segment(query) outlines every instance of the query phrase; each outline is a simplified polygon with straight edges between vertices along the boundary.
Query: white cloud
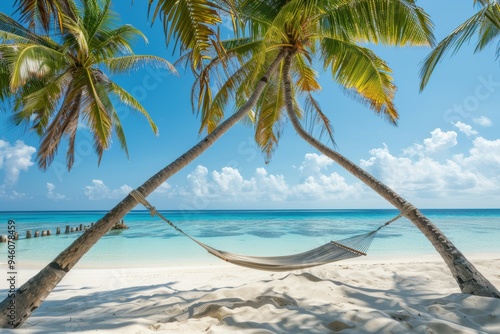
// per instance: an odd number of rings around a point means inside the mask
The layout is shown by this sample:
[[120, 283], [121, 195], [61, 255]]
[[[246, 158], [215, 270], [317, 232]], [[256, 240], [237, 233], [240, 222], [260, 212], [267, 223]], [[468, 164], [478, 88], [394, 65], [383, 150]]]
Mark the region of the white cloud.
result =
[[36, 150], [34, 147], [25, 144], [23, 141], [17, 140], [13, 146], [8, 142], [0, 139], [0, 169], [4, 169], [5, 178], [4, 179], [5, 184], [12, 185], [18, 181], [20, 171], [27, 171], [34, 163], [31, 159]]
[[458, 121], [458, 122], [453, 123], [454, 126], [469, 137], [470, 136], [476, 135], [479, 133], [475, 130], [473, 130], [471, 126], [462, 122]]
[[336, 173], [323, 174], [319, 172], [331, 163], [325, 156], [316, 154], [306, 154], [301, 166], [301, 172], [311, 174], [298, 184], [292, 185], [288, 184], [284, 176], [269, 174], [265, 168], [257, 168], [251, 178], [245, 179], [236, 168], [224, 167], [219, 171], [215, 170], [210, 173], [206, 167], [199, 165], [188, 177], [189, 186], [182, 189], [179, 194], [187, 198], [200, 197], [213, 201], [232, 202], [236, 201], [255, 202], [281, 202], [289, 200], [318, 200], [356, 197], [362, 188], [359, 184], [349, 185], [344, 178]]
[[439, 128], [437, 128], [431, 132], [431, 138], [424, 139], [424, 143], [425, 151], [429, 153], [433, 153], [453, 147], [457, 145], [457, 133], [453, 131], [444, 132]]
[[481, 137], [476, 137], [473, 142], [473, 146], [469, 151], [469, 155], [459, 154], [454, 156], [452, 159], [465, 168], [475, 173], [479, 173], [493, 179], [497, 179], [500, 178], [499, 172], [500, 170], [500, 139], [491, 141]]
[[47, 191], [47, 198], [57, 201], [66, 199], [66, 196], [55, 192], [55, 188], [56, 188], [54, 184], [48, 182], [46, 183]]
[[301, 164], [299, 168], [300, 171], [303, 176], [318, 175], [329, 166], [333, 164], [332, 160], [324, 155], [319, 155], [315, 153], [309, 153], [305, 155], [304, 160]]
[[84, 192], [88, 199], [90, 200], [111, 199], [115, 199], [123, 197], [130, 193], [133, 189], [127, 185], [123, 185], [117, 189], [112, 190], [107, 187], [102, 180], [93, 179], [91, 186], [86, 186]]
[[490, 127], [494, 124], [493, 123], [489, 118], [485, 116], [480, 116], [482, 117], [474, 118], [473, 117], [473, 122], [481, 126], [486, 127]]
[[282, 175], [269, 175], [264, 168], [257, 168], [253, 176], [249, 179], [245, 180], [237, 169], [230, 167], [224, 167], [219, 171], [214, 170], [209, 174], [207, 167], [199, 165], [193, 172], [188, 175], [188, 180], [189, 186], [180, 190], [179, 194], [185, 197], [189, 197], [193, 196], [200, 197], [204, 197], [211, 200], [230, 202], [235, 201], [248, 201], [255, 202], [263, 200], [269, 200], [274, 201], [285, 199], [288, 188]]
[[[437, 160], [428, 155], [435, 150], [427, 148], [448, 147], [450, 142], [456, 144], [456, 136], [450, 135], [442, 136], [443, 132], [439, 129], [432, 131], [432, 138], [424, 139], [424, 145], [416, 144], [409, 148], [403, 150], [403, 156], [397, 157], [390, 152], [387, 146], [371, 150], [371, 157], [367, 160], [361, 160], [361, 166], [390, 187], [406, 195], [429, 198], [463, 195], [500, 195], [500, 177], [497, 172], [500, 168], [500, 140], [490, 141], [478, 136], [472, 143], [473, 147], [469, 151], [469, 155], [462, 154], [451, 156], [443, 161]], [[436, 138], [448, 138], [444, 140], [436, 140]], [[430, 145], [431, 141], [440, 145]]]
[[153, 194], [164, 194], [168, 193], [172, 190], [172, 186], [166, 182], [163, 182], [158, 188], [153, 191]]
[[4, 185], [0, 185], [0, 199], [7, 200], [16, 200], [20, 199], [29, 198], [27, 194], [22, 192], [18, 192], [14, 190], [7, 189], [7, 187], [4, 183]]
[[198, 165], [195, 170], [195, 171], [191, 173], [187, 176], [188, 182], [190, 185], [190, 190], [192, 191], [193, 195], [201, 197], [202, 196], [209, 196], [210, 194], [208, 182], [207, 180], [208, 170], [205, 166]]
[[328, 175], [309, 176], [302, 182], [292, 187], [292, 198], [299, 200], [309, 199], [312, 200], [324, 200], [347, 199], [351, 199], [358, 198], [363, 191], [360, 183], [350, 184], [347, 183], [344, 177], [336, 173], [332, 173]]

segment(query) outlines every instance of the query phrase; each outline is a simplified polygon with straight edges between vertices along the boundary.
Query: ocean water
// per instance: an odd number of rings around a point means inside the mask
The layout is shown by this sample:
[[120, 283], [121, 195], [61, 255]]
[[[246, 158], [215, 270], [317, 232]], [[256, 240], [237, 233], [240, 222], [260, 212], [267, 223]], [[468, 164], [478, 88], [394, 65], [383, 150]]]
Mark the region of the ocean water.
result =
[[[266, 256], [283, 255], [306, 251], [332, 240], [337, 240], [371, 231], [397, 215], [397, 210], [268, 210], [262, 211], [162, 211], [164, 215], [187, 233], [216, 248], [235, 253]], [[210, 255], [203, 249], [156, 217], [151, 217], [147, 211], [133, 211], [125, 216], [125, 223], [129, 226], [128, 230], [110, 231], [79, 262], [78, 267], [101, 267], [110, 268], [164, 266], [218, 263], [219, 260]], [[75, 227], [80, 224], [89, 225], [102, 217], [106, 213], [99, 211], [44, 211], [40, 212], [0, 212], [0, 235], [6, 235], [8, 219], [14, 220], [20, 239], [16, 244], [16, 261], [18, 266], [41, 266], [47, 264], [78, 237], [82, 232], [64, 234], [65, 226]], [[430, 209], [421, 211], [467, 256], [483, 253], [500, 254], [500, 209]], [[437, 254], [431, 244], [412, 223], [402, 218], [379, 231], [368, 253], [369, 257], [391, 257], [395, 259], [403, 257]], [[52, 230], [53, 236], [25, 239], [26, 230], [48, 230]], [[0, 242], [0, 266], [7, 262], [7, 245]], [[55, 235], [56, 227], [61, 227], [63, 234]]]

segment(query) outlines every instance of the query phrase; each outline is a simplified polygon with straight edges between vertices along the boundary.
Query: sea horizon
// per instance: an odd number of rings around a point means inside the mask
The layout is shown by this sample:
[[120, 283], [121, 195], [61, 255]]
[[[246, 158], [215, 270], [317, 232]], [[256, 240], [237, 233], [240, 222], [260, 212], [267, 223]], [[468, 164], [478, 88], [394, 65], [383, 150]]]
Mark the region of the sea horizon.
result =
[[[398, 215], [397, 209], [275, 209], [253, 210], [245, 209], [213, 210], [158, 210], [185, 232], [217, 249], [242, 254], [265, 256], [277, 256], [303, 252], [334, 240], [339, 240], [372, 231]], [[153, 267], [169, 265], [217, 264], [220, 260], [208, 255], [206, 251], [156, 217], [152, 217], [147, 210], [140, 209], [129, 212], [123, 219], [129, 229], [109, 231], [81, 260], [80, 267]], [[32, 267], [48, 263], [78, 237], [82, 232], [64, 233], [67, 226], [76, 230], [80, 225], [89, 226], [99, 220], [107, 210], [54, 210], [32, 211], [0, 211], [0, 235], [7, 235], [7, 220], [14, 220], [19, 237], [16, 253], [20, 264]], [[493, 208], [453, 209], [420, 209], [456, 246], [464, 254], [494, 253], [500, 254], [500, 209]], [[417, 228], [404, 217], [379, 231], [368, 253], [370, 258], [393, 257], [397, 259], [437, 254], [430, 243]], [[52, 236], [26, 239], [27, 230], [38, 231], [51, 230]], [[7, 256], [5, 244], [0, 244], [0, 265], [6, 261]], [[60, 228], [62, 234], [56, 235], [56, 228]]]

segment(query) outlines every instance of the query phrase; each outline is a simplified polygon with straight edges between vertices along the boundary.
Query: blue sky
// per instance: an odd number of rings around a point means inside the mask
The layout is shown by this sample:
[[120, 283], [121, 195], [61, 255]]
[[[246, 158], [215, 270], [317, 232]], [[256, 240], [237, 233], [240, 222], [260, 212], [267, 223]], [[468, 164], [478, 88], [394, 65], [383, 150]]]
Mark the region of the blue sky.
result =
[[[398, 90], [396, 103], [400, 116], [399, 126], [394, 127], [363, 106], [344, 95], [326, 74], [321, 75], [322, 92], [317, 97], [333, 124], [338, 151], [364, 168], [420, 208], [470, 208], [499, 207], [500, 199], [500, 70], [493, 46], [480, 53], [473, 55], [473, 46], [465, 47], [452, 58], [447, 57], [438, 67], [425, 91], [419, 94], [418, 65], [430, 50], [426, 48], [399, 48], [375, 47], [375, 51], [391, 65]], [[124, 108], [119, 108], [128, 142], [130, 159], [126, 157], [115, 140], [98, 167], [88, 131], [84, 127], [79, 130], [75, 165], [71, 172], [66, 172], [64, 144], [50, 169], [45, 172], [38, 170], [34, 161], [39, 142], [35, 135], [13, 127], [7, 121], [10, 110], [0, 113], [0, 210], [109, 210], [130, 191], [187, 150], [201, 138], [198, 134], [199, 119], [191, 112], [190, 97], [192, 78], [181, 69], [178, 77], [161, 70], [144, 69], [126, 76], [113, 78], [130, 91], [147, 109], [160, 129], [160, 136], [154, 136], [143, 118]], [[384, 208], [391, 207], [384, 200], [300, 139], [288, 123], [278, 148], [269, 165], [253, 143], [251, 126], [237, 125], [204, 154], [160, 187], [149, 199], [159, 208], [176, 210], [193, 209]], [[173, 62], [177, 57], [165, 48], [163, 31], [160, 22], [149, 25], [145, 1], [136, 1], [132, 7], [126, 0], [113, 8], [121, 15], [121, 23], [133, 24], [147, 35], [150, 44], [138, 43], [135, 52], [159, 55]], [[438, 41], [474, 13], [473, 1], [418, 1], [431, 16], [435, 25], [435, 34]], [[1, 1], [0, 11], [12, 14], [11, 1]]]

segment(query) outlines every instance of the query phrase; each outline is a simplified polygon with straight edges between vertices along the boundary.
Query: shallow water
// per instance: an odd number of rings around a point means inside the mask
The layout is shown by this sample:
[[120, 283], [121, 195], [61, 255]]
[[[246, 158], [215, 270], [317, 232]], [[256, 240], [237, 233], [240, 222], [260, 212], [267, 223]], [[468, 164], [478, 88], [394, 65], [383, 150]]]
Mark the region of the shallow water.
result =
[[[187, 233], [216, 248], [236, 253], [271, 256], [302, 252], [328, 242], [371, 231], [397, 215], [397, 210], [305, 210], [267, 211], [161, 211], [164, 215]], [[79, 263], [79, 267], [130, 267], [217, 263], [218, 259], [211, 256], [203, 249], [156, 217], [151, 217], [147, 211], [133, 211], [124, 218], [129, 230], [110, 232], [97, 243]], [[19, 266], [43, 265], [48, 263], [79, 236], [81, 232], [26, 239], [26, 230], [51, 230], [54, 235], [58, 226], [64, 234], [65, 225], [75, 227], [80, 224], [89, 225], [102, 217], [106, 213], [99, 211], [75, 211], [59, 212], [44, 211], [40, 212], [0, 212], [0, 234], [7, 234], [7, 220], [13, 219], [20, 239], [16, 244], [16, 259]], [[500, 253], [500, 209], [432, 209], [421, 211], [441, 229], [464, 254], [489, 253]], [[435, 254], [434, 248], [415, 226], [406, 219], [402, 218], [379, 231], [369, 251], [370, 256], [390, 257], [415, 256]], [[4, 265], [7, 261], [7, 244], [0, 244], [0, 263]]]

